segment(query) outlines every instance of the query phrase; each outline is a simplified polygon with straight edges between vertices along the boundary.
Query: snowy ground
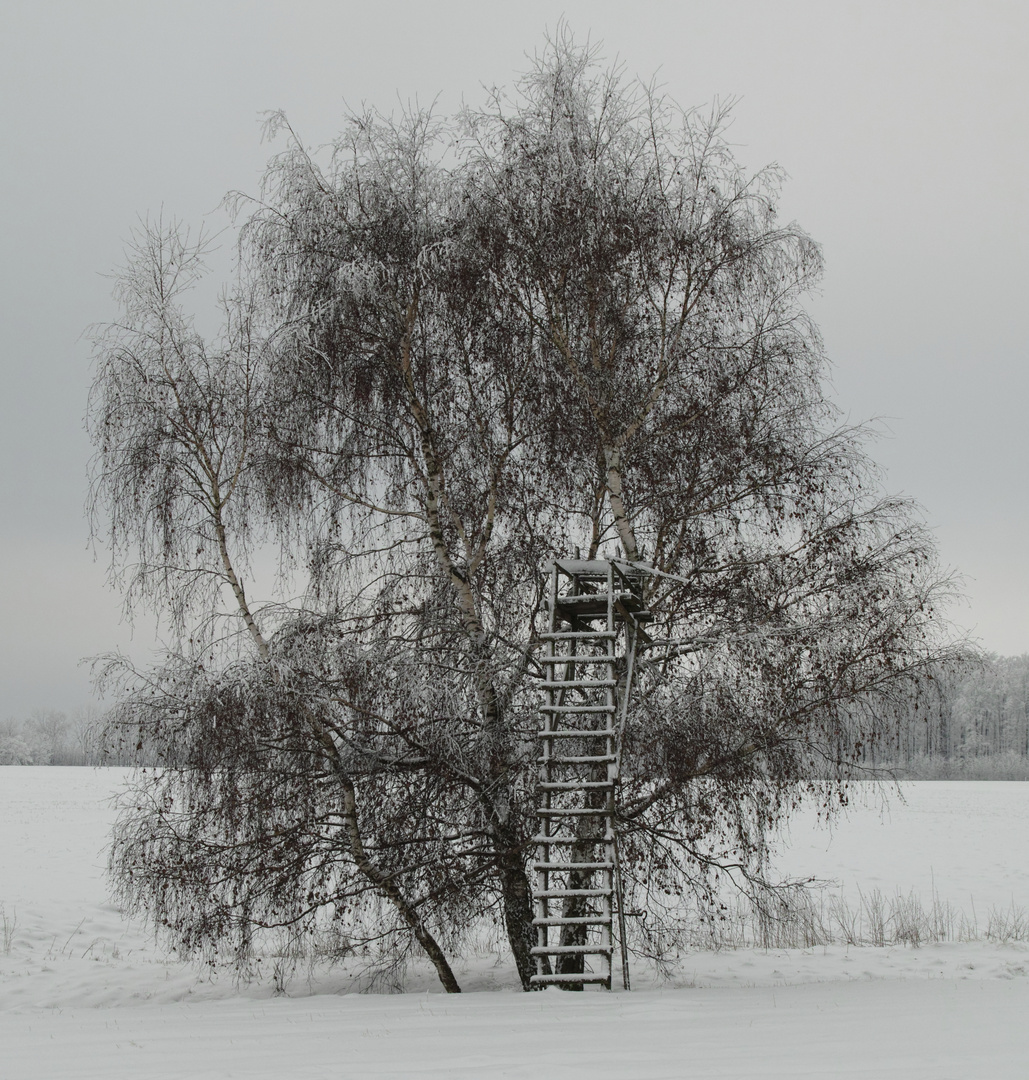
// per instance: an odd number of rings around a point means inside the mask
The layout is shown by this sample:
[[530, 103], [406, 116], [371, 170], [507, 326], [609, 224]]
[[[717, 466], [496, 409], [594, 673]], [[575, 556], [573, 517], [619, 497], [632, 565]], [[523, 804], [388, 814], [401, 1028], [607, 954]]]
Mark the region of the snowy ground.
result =
[[[295, 979], [286, 996], [275, 997], [267, 984], [244, 986], [179, 965], [105, 900], [102, 852], [111, 815], [107, 797], [123, 776], [119, 770], [1, 768], [0, 784], [0, 1080], [160, 1078], [568, 1077], [592, 1080], [679, 1077], [995, 1078], [1029, 1077], [1029, 945], [978, 941], [911, 947], [691, 952], [664, 983], [643, 968], [635, 972], [633, 993], [518, 994], [511, 969], [487, 955], [465, 957], [457, 966], [465, 995], [442, 996], [427, 973], [412, 972], [407, 995], [344, 994], [355, 985], [342, 970]], [[813, 813], [796, 819], [779, 863], [785, 873], [836, 880], [848, 896], [914, 891], [926, 901], [934, 894], [984, 925], [989, 908], [1029, 907], [1029, 783], [909, 783], [884, 817], [877, 802], [853, 807], [831, 834], [817, 828]]]

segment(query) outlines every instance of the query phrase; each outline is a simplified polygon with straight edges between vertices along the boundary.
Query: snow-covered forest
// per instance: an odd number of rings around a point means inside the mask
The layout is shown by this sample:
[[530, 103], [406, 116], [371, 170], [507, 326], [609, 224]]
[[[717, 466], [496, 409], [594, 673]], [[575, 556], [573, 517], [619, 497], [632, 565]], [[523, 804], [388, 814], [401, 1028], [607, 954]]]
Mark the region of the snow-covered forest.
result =
[[111, 755], [105, 753], [97, 728], [98, 708], [85, 708], [70, 715], [54, 709], [39, 708], [22, 718], [8, 717], [0, 722], [0, 765], [90, 765], [121, 764], [116, 753]]
[[909, 702], [899, 710], [894, 726], [882, 739], [863, 748], [862, 760], [870, 766], [891, 767], [900, 775], [920, 779], [1029, 779], [1029, 656], [1014, 657], [987, 656], [954, 668], [937, 670], [917, 687]]

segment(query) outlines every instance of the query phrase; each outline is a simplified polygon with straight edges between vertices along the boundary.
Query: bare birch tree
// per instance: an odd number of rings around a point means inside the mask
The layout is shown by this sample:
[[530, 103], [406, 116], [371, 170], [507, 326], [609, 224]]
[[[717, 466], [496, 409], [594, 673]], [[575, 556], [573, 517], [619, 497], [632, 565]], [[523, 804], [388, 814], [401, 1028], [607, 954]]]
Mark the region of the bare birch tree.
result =
[[[745, 176], [723, 138], [725, 116], [689, 114], [564, 40], [549, 47], [512, 95], [448, 124], [420, 112], [396, 120], [355, 114], [327, 160], [309, 154], [290, 130], [240, 233], [248, 286], [229, 303], [226, 343], [210, 352], [169, 298], [197, 264], [152, 239], [122, 284], [126, 323], [101, 340], [93, 407], [98, 511], [107, 515], [117, 562], [135, 552], [127, 593], [166, 605], [187, 645], [153, 672], [130, 676], [115, 725], [145, 725], [174, 766], [141, 782], [139, 803], [120, 822], [114, 869], [127, 897], [193, 946], [229, 938], [243, 957], [257, 927], [332, 925], [353, 940], [400, 925], [457, 988], [443, 952], [476, 917], [498, 918], [525, 988], [532, 972], [530, 842], [534, 824], [537, 626], [543, 564], [576, 549], [645, 566], [654, 624], [628, 720], [618, 816], [626, 880], [636, 908], [649, 914], [636, 942], [646, 950], [682, 917], [681, 895], [723, 873], [760, 881], [766, 834], [806, 790], [839, 798], [863, 732], [873, 731], [908, 681], [946, 652], [934, 611], [940, 591], [931, 541], [908, 503], [882, 496], [860, 431], [839, 427], [821, 384], [827, 361], [801, 300], [821, 271], [819, 248], [796, 226], [776, 223], [777, 170]], [[239, 561], [254, 544], [269, 543], [307, 582], [292, 606], [254, 610]], [[243, 633], [230, 636], [215, 612], [225, 596]]]
[[[117, 828], [110, 862], [124, 899], [165, 925], [189, 952], [232, 940], [240, 963], [247, 961], [254, 930], [310, 924], [330, 904], [341, 913], [370, 889], [390, 906], [431, 960], [448, 992], [460, 990], [448, 961], [394, 865], [386, 869], [369, 853], [350, 752], [322, 695], [304, 691], [305, 673], [291, 664], [296, 626], [278, 649], [247, 596], [243, 569], [249, 545], [262, 538], [253, 480], [267, 439], [267, 391], [257, 378], [260, 351], [252, 336], [252, 293], [226, 298], [224, 338], [212, 349], [181, 308], [182, 297], [202, 271], [203, 244], [192, 244], [178, 229], [146, 225], [139, 232], [117, 290], [125, 321], [107, 328], [97, 342], [99, 362], [90, 413], [98, 455], [94, 505], [107, 511], [112, 551], [134, 555], [124, 583], [129, 601], [149, 602], [169, 613], [180, 644], [154, 672], [136, 672], [117, 657], [107, 664], [107, 676], [121, 675], [129, 687], [111, 717], [112, 730], [137, 731], [165, 768], [144, 778]], [[240, 625], [246, 643], [221, 626], [226, 615]], [[219, 610], [225, 593], [230, 598], [228, 611]]]
[[839, 427], [820, 383], [827, 366], [818, 334], [801, 305], [822, 271], [820, 249], [795, 225], [777, 223], [778, 169], [745, 176], [724, 141], [725, 112], [685, 113], [647, 88], [598, 69], [590, 52], [558, 44], [523, 81], [514, 100], [497, 94], [487, 109], [465, 119], [480, 273], [503, 294], [510, 335], [532, 343], [530, 360], [543, 386], [549, 447], [541, 459], [546, 485], [569, 511], [566, 527], [591, 558], [620, 549], [629, 562], [650, 568], [648, 603], [658, 620], [641, 668], [641, 691], [627, 731], [619, 818], [626, 865], [638, 908], [653, 913], [663, 890], [674, 897], [701, 866], [731, 865], [739, 852], [761, 853], [764, 831], [815, 776], [842, 779], [857, 743], [885, 722], [906, 680], [928, 669], [942, 644], [933, 617], [947, 584], [934, 574], [932, 542], [909, 504], [882, 495], [860, 431]]

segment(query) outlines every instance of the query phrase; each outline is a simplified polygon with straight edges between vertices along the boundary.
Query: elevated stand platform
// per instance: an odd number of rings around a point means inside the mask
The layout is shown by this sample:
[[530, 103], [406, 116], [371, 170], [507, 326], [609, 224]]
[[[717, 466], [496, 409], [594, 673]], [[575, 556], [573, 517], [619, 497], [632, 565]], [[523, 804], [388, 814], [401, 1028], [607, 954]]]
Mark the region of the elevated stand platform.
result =
[[628, 988], [614, 818], [615, 794], [619, 780], [619, 745], [630, 694], [637, 642], [646, 636], [642, 626], [651, 618], [643, 599], [643, 572], [609, 560], [560, 560], [549, 566], [550, 585], [543, 687], [546, 697], [539, 736], [539, 782], [535, 914], [537, 970], [532, 983], [582, 990], [586, 984], [612, 985], [615, 923], [620, 925], [623, 985]]

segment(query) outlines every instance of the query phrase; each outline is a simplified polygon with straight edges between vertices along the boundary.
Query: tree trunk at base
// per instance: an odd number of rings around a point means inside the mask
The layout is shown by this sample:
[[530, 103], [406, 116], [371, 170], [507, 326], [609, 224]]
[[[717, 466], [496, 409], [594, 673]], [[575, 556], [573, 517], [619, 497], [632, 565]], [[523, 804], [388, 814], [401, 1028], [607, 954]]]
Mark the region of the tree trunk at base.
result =
[[536, 943], [536, 932], [533, 923], [533, 913], [530, 883], [517, 847], [508, 847], [500, 853], [499, 859], [504, 919], [509, 942], [523, 990], [528, 991], [532, 990], [531, 978], [537, 968], [531, 950]]
[[409, 902], [390, 875], [383, 872], [370, 860], [364, 848], [357, 820], [356, 795], [352, 782], [347, 778], [341, 778], [344, 789], [344, 818], [347, 824], [352, 854], [359, 869], [393, 904], [432, 963], [443, 986], [448, 993], [460, 993], [461, 989], [446, 957], [439, 945], [420, 917], [415, 906]]

